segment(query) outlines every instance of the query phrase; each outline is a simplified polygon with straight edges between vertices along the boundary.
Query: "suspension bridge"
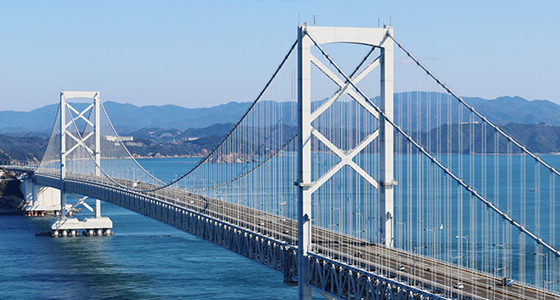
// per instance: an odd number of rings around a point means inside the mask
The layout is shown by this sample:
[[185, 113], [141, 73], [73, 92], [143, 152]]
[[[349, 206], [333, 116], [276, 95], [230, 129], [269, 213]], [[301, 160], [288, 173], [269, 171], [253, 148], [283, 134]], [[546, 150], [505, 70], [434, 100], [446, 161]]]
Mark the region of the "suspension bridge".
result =
[[[191, 169], [171, 182], [162, 182], [137, 162], [113, 127], [97, 92], [62, 92], [49, 144], [38, 168], [3, 166], [19, 173], [29, 212], [58, 211], [50, 226], [55, 236], [74, 236], [82, 229], [89, 235], [110, 235], [114, 223], [102, 214], [100, 201], [110, 202], [191, 233], [283, 273], [286, 284], [298, 285], [300, 299], [310, 299], [313, 288], [329, 299], [556, 299], [560, 297], [560, 246], [555, 234], [559, 225], [555, 217], [560, 210], [556, 203], [558, 169], [548, 160], [529, 151], [452, 91], [394, 37], [392, 27], [366, 28], [315, 27], [300, 24], [297, 39], [244, 116], [220, 144]], [[93, 216], [80, 220], [71, 214], [80, 205], [91, 211]], [[88, 100], [91, 104], [80, 110], [70, 101]], [[96, 199], [94, 208], [84, 201], [87, 197]]]

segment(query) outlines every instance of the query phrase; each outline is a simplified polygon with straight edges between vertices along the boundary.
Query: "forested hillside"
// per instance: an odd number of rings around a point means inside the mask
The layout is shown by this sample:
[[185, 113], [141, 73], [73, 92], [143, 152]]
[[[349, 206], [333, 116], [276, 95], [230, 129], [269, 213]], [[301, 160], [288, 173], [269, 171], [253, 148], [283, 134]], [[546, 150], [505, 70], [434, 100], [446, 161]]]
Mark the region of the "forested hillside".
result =
[[[234, 125], [230, 124], [217, 124], [203, 129], [188, 129], [184, 131], [153, 128], [133, 132], [134, 140], [125, 144], [131, 153], [137, 157], [160, 157], [205, 156], [219, 144]], [[505, 138], [497, 136], [495, 131], [490, 126], [478, 124], [457, 124], [443, 125], [427, 131], [408, 133], [426, 149], [433, 153], [465, 153], [474, 149], [474, 153], [508, 153], [506, 148], [507, 142]], [[500, 127], [505, 132], [509, 134], [520, 143], [536, 154], [553, 154], [560, 153], [560, 126], [552, 126], [544, 124], [521, 124], [511, 123]], [[47, 146], [47, 140], [37, 137], [13, 137], [0, 134], [0, 160], [13, 159], [28, 164], [35, 164], [39, 162]], [[368, 134], [364, 132], [358, 134], [353, 130], [338, 130], [331, 130], [337, 134], [330, 138], [335, 145], [355, 145]], [[248, 149], [254, 149], [254, 155], [260, 156], [268, 154], [269, 149], [276, 149], [279, 145], [274, 144], [273, 140], [262, 142], [247, 140], [239, 140], [239, 143], [245, 144]], [[274, 135], [281, 131], [284, 135], [283, 139], [287, 140], [297, 132], [297, 128], [292, 126], [261, 128], [261, 136]], [[395, 138], [398, 142], [395, 151], [401, 154], [410, 151], [415, 154], [415, 149], [407, 147], [408, 143], [403, 137], [397, 134]], [[295, 145], [290, 145], [286, 150], [295, 151]], [[463, 148], [459, 149], [458, 139], [462, 139]], [[520, 153], [519, 149], [513, 148], [511, 153]], [[318, 131], [327, 132], [325, 128], [318, 128]], [[448, 149], [448, 144], [454, 145]], [[494, 149], [497, 141], [498, 148]]]

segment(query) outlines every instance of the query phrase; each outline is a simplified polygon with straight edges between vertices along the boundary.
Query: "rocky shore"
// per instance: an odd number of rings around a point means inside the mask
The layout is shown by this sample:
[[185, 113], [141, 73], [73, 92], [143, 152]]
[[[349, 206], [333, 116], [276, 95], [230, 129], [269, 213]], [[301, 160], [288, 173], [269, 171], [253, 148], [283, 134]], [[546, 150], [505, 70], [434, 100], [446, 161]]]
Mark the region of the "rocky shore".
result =
[[20, 181], [15, 178], [11, 173], [1, 170], [0, 173], [0, 179], [3, 181], [0, 181], [0, 215], [5, 215], [22, 214], [25, 203], [23, 196], [20, 190]]
[[25, 202], [22, 198], [18, 198], [17, 196], [5, 196], [0, 197], [0, 215], [16, 215], [23, 214], [24, 210], [23, 210], [25, 203]]

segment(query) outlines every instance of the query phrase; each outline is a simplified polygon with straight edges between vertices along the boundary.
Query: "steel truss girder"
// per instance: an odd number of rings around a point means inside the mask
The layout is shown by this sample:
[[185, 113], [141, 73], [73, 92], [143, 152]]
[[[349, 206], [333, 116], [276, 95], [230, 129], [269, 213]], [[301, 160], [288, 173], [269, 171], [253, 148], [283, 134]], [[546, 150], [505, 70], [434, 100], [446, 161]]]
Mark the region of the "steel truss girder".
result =
[[307, 264], [310, 270], [310, 274], [309, 285], [325, 294], [338, 299], [388, 300], [386, 299], [403, 300], [417, 300], [438, 299], [442, 300], [446, 298], [406, 285], [402, 283], [358, 269], [350, 267], [344, 264], [313, 254], [308, 256]]
[[[287, 243], [274, 239], [235, 225], [226, 221], [218, 219], [197, 211], [187, 208], [185, 203], [179, 202], [172, 204], [147, 195], [132, 192], [108, 185], [94, 186], [85, 181], [75, 180], [66, 180], [64, 184], [66, 190], [103, 200], [120, 206], [168, 224], [216, 244], [271, 268], [284, 273], [284, 281], [288, 284], [293, 284], [297, 277], [297, 248]], [[201, 196], [193, 195], [193, 199]]]

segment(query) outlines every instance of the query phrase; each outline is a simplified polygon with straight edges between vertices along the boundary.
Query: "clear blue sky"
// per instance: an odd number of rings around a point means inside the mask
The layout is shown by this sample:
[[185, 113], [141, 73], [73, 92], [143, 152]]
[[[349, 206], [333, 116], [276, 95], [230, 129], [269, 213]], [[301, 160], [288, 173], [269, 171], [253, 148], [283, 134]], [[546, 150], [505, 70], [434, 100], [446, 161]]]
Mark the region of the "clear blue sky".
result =
[[377, 27], [379, 17], [387, 23], [391, 20], [395, 36], [448, 85], [462, 96], [477, 96], [490, 99], [505, 95], [524, 97], [529, 100], [544, 99], [560, 103], [560, 57], [560, 1], [265, 1], [0, 1], [0, 110], [26, 111], [58, 102], [59, 90], [101, 90], [102, 100], [145, 105], [175, 104], [190, 108], [211, 106], [232, 101], [252, 101], [266, 82], [297, 35], [298, 13], [302, 22], [313, 23], [314, 14], [318, 26]]

